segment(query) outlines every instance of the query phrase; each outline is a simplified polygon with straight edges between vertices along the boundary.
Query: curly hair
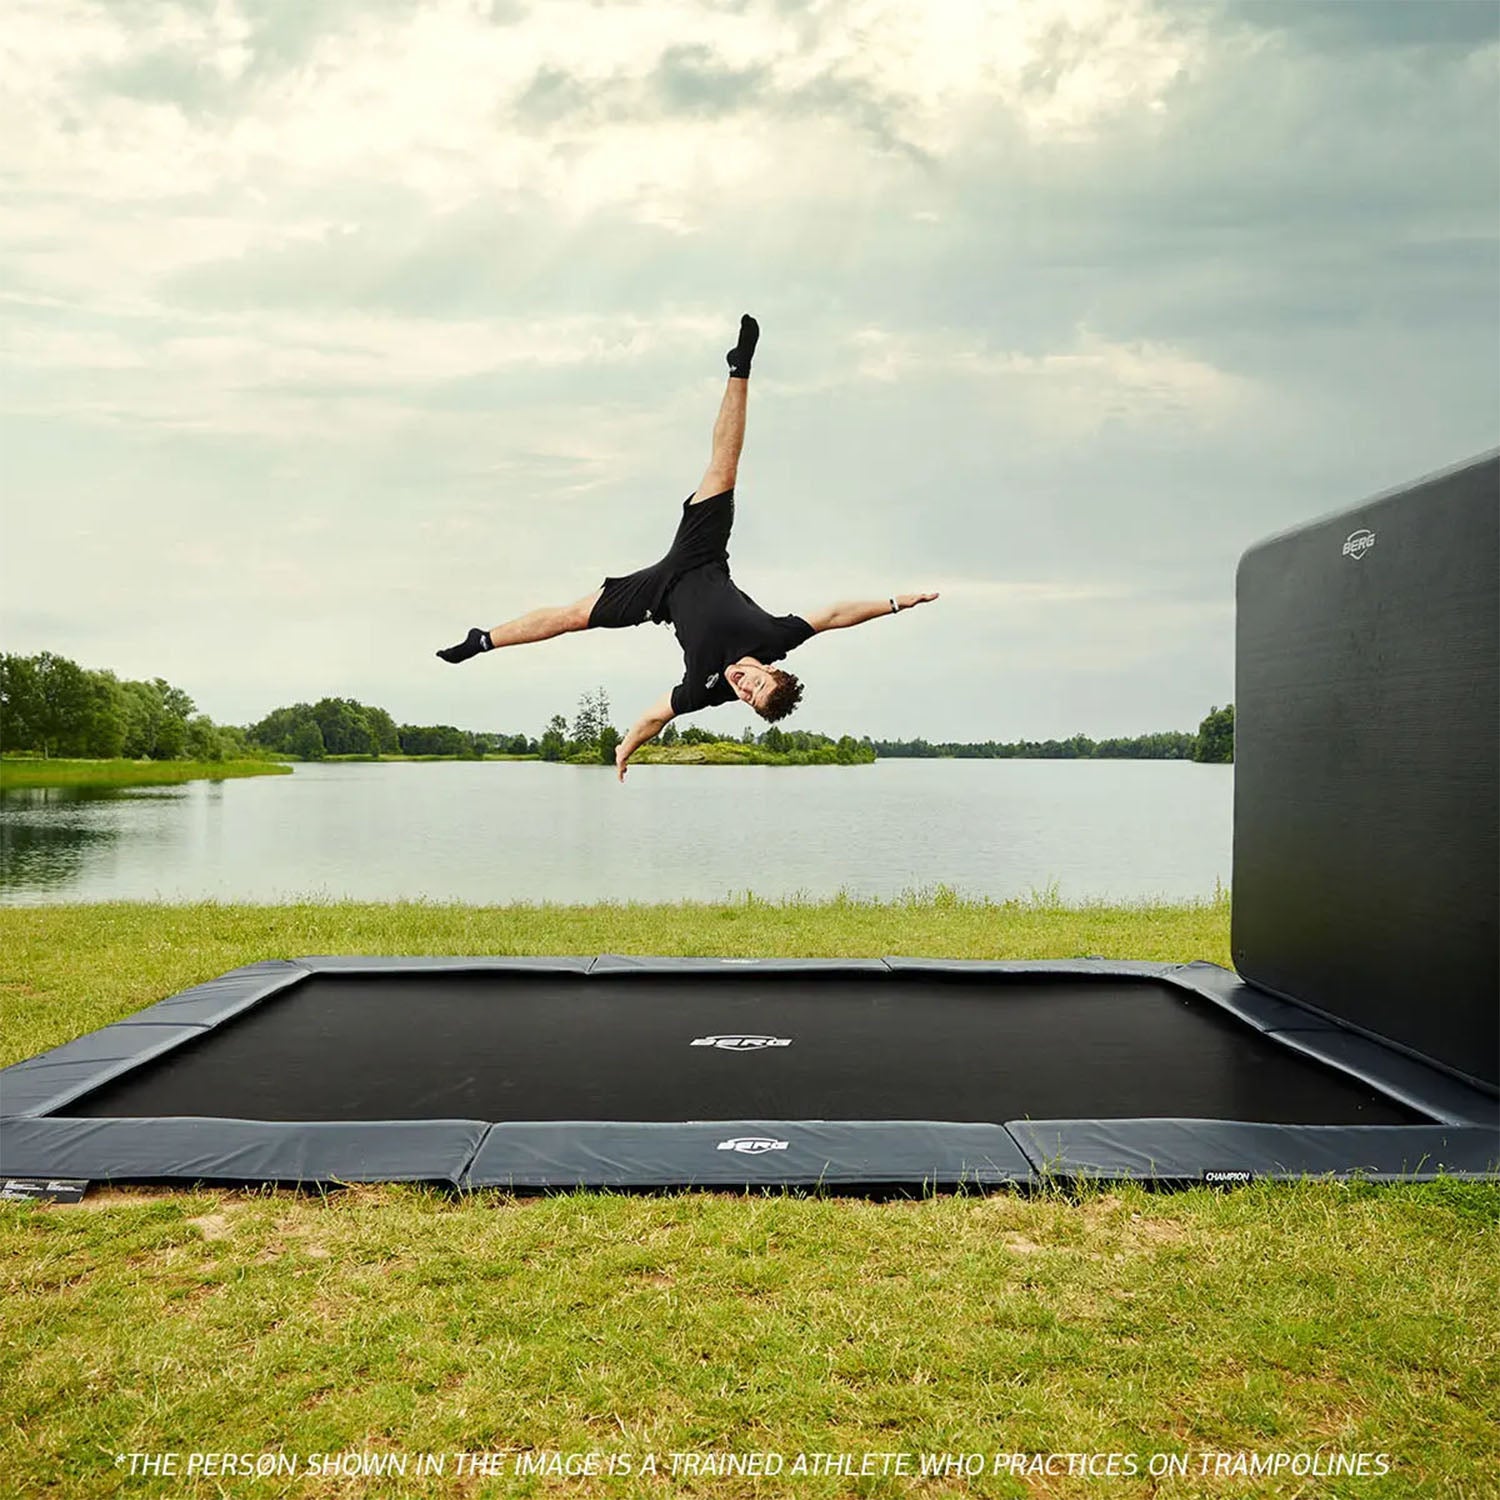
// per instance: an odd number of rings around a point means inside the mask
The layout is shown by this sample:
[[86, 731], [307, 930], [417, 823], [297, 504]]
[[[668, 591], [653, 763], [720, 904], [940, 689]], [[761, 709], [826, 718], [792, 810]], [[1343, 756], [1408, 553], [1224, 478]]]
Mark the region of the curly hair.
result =
[[803, 685], [797, 677], [789, 672], [773, 668], [767, 668], [768, 675], [774, 679], [776, 685], [768, 696], [764, 706], [756, 710], [763, 719], [773, 723], [789, 715], [799, 705], [803, 691]]

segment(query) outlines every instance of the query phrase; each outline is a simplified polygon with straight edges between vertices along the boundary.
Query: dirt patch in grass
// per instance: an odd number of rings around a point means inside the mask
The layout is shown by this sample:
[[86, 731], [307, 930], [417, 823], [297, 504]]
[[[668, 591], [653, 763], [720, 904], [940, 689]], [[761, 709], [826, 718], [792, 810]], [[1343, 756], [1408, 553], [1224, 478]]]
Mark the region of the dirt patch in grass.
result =
[[210, 1213], [185, 1221], [190, 1226], [199, 1229], [205, 1241], [226, 1239], [232, 1236], [233, 1228], [230, 1216], [220, 1213]]
[[1042, 1252], [1044, 1248], [1025, 1236], [1014, 1232], [1006, 1234], [1002, 1242], [1005, 1249], [1016, 1254], [1030, 1254]]
[[1125, 1237], [1134, 1244], [1157, 1245], [1174, 1245], [1187, 1242], [1191, 1237], [1189, 1231], [1177, 1221], [1147, 1218], [1140, 1214], [1131, 1214]]
[[181, 1190], [168, 1187], [144, 1187], [122, 1188], [103, 1186], [89, 1190], [79, 1204], [71, 1206], [89, 1209], [104, 1209], [140, 1206], [182, 1196]]

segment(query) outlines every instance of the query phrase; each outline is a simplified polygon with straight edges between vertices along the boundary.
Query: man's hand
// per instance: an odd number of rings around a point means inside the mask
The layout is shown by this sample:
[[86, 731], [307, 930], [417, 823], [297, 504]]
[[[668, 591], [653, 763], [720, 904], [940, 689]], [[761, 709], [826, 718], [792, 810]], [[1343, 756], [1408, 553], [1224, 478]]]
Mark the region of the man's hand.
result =
[[923, 592], [891, 596], [877, 600], [840, 602], [802, 616], [815, 632], [846, 628], [890, 615], [893, 599], [902, 612], [916, 605], [938, 599], [937, 592]]
[[634, 724], [616, 748], [615, 759], [618, 780], [623, 783], [629, 758], [640, 746], [656, 736], [675, 715], [671, 703], [671, 693], [667, 692]]

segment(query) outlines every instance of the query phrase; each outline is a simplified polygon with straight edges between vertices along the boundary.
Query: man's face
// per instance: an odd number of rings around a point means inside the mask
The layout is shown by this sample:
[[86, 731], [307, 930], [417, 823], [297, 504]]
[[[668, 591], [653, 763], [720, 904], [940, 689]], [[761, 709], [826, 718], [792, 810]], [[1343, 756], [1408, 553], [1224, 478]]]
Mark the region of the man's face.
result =
[[739, 698], [759, 712], [764, 707], [776, 685], [776, 680], [767, 669], [760, 667], [744, 668], [738, 679], [733, 685]]

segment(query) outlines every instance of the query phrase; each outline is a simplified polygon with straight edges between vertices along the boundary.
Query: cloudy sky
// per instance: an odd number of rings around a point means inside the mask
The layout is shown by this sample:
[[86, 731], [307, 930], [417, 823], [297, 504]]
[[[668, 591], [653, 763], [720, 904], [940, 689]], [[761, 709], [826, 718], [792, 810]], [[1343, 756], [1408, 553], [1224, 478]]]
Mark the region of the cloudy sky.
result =
[[[1233, 694], [1233, 584], [1238, 555], [1256, 539], [1495, 446], [1500, 418], [1500, 8], [1488, 1], [1147, 0], [717, 0], [429, 0], [11, 0], [0, 36], [0, 521], [0, 648], [172, 680], [222, 723], [332, 693], [386, 706], [400, 720], [532, 732], [603, 684], [622, 727], [681, 675], [669, 631], [590, 632], [449, 669], [433, 649], [540, 603], [562, 603], [660, 555], [701, 468], [739, 313], [762, 320], [732, 557], [738, 582], [775, 613], [905, 589], [942, 589], [938, 605], [811, 641], [789, 661], [808, 685], [795, 725], [832, 733], [1000, 739], [1189, 728]], [[695, 720], [736, 731], [758, 720], [737, 704]]]

